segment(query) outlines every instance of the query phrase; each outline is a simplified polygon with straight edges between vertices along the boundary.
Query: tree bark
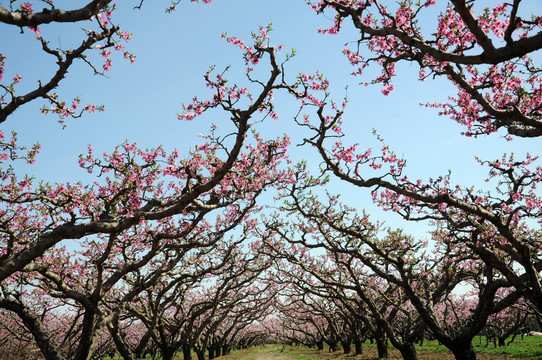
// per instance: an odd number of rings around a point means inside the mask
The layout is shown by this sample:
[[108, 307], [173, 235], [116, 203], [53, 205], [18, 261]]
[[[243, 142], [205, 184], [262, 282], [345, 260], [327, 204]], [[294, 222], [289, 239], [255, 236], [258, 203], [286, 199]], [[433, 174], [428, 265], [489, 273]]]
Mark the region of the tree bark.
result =
[[318, 340], [316, 343], [317, 349], [320, 350], [324, 350], [324, 344], [323, 340]]
[[354, 340], [355, 349], [355, 353], [356, 355], [360, 355], [363, 354], [363, 348], [361, 340]]
[[328, 344], [330, 348], [329, 352], [334, 352], [338, 351], [338, 344], [335, 342], [329, 342], [328, 340]]
[[348, 354], [351, 353], [351, 342], [348, 340], [344, 341], [341, 341], [341, 345], [343, 349], [344, 354]]
[[184, 345], [183, 348], [183, 359], [186, 360], [192, 360], [191, 350], [190, 346], [186, 345]]
[[473, 348], [471, 343], [461, 342], [463, 343], [455, 344], [454, 346], [450, 347], [450, 351], [453, 353], [456, 360], [476, 360], [476, 355]]
[[205, 360], [205, 350], [200, 350], [196, 349], [195, 351], [197, 355], [198, 360]]
[[124, 360], [135, 360], [135, 358], [132, 353], [127, 347], [125, 343], [121, 337], [118, 330], [119, 330], [117, 324], [115, 324], [115, 326], [111, 328], [109, 328], [109, 332], [113, 341], [115, 345], [116, 349]]
[[162, 356], [162, 360], [172, 360], [175, 354], [175, 349], [174, 349], [170, 347], [165, 347], [161, 349]]
[[22, 303], [4, 299], [0, 301], [0, 307], [13, 312], [17, 314], [24, 324], [26, 328], [30, 331], [32, 335], [43, 355], [48, 360], [64, 360], [64, 358], [57, 350], [48, 334], [48, 333], [40, 319]]
[[90, 315], [88, 309], [85, 313], [80, 340], [74, 359], [77, 360], [89, 360], [92, 355], [92, 349], [94, 345], [95, 341], [95, 331], [93, 331], [95, 319], [96, 317], [93, 310]]
[[389, 357], [388, 350], [387, 340], [384, 336], [384, 338], [375, 338], [377, 346], [378, 358], [387, 358]]
[[417, 352], [413, 343], [406, 343], [401, 346], [397, 347], [401, 354], [404, 360], [418, 360]]

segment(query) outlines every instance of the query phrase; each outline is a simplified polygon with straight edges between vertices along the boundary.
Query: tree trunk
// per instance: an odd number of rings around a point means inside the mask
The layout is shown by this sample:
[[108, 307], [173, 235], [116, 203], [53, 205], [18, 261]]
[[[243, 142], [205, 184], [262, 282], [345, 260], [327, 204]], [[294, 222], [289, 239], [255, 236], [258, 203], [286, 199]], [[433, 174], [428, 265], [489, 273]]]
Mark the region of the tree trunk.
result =
[[354, 340], [355, 349], [355, 353], [356, 355], [360, 355], [363, 354], [363, 348], [361, 340], [357, 339], [358, 340]]
[[404, 360], [418, 360], [417, 353], [414, 344], [410, 343], [406, 343], [398, 347], [397, 347], [401, 354]]
[[217, 358], [221, 356], [222, 355], [221, 351], [221, 347], [219, 344], [215, 349], [215, 358]]
[[198, 360], [205, 360], [205, 350], [201, 350], [195, 349], [195, 351], [197, 355]]
[[215, 359], [214, 358], [215, 353], [213, 348], [209, 348], [208, 351], [209, 356], [209, 360]]
[[124, 360], [135, 360], [135, 356], [132, 353], [128, 348], [118, 332], [118, 324], [115, 324], [114, 327], [109, 328], [109, 332], [113, 341], [115, 345], [116, 349]]
[[320, 340], [316, 342], [317, 349], [320, 350], [324, 350], [324, 344], [323, 340]]
[[377, 346], [378, 358], [387, 358], [389, 357], [388, 350], [387, 340], [384, 336], [384, 338], [375, 338]]
[[134, 351], [135, 358], [138, 359], [146, 357], [143, 355], [148, 348], [150, 339], [151, 339], [153, 331], [151, 330], [155, 327], [151, 327], [153, 328], [147, 330], [146, 334], [142, 337], [138, 345]]
[[161, 350], [162, 360], [172, 360], [175, 354], [175, 349], [174, 349], [170, 347], [163, 347], [165, 348], [161, 348]]
[[186, 360], [192, 360], [191, 350], [190, 346], [186, 345], [184, 345], [183, 348], [183, 359]]
[[454, 344], [451, 348], [450, 346], [450, 351], [453, 353], [456, 360], [476, 360], [476, 355], [472, 346], [471, 342], [460, 342], [462, 343]]
[[30, 332], [43, 355], [48, 360], [64, 360], [64, 358], [58, 351], [39, 317], [27, 308], [24, 304], [9, 300], [4, 299], [0, 301], [0, 307], [13, 312], [17, 314], [25, 326]]
[[96, 342], [97, 338], [97, 332], [96, 328], [97, 316], [94, 309], [92, 311], [90, 310], [85, 311], [82, 323], [82, 330], [80, 336], [80, 340], [74, 358], [76, 360], [90, 360], [92, 356], [93, 348]]
[[418, 344], [421, 346], [423, 346], [425, 338], [425, 330], [422, 330], [418, 338]]
[[344, 354], [348, 354], [351, 353], [351, 342], [348, 340], [344, 341], [341, 341], [341, 343], [343, 350]]

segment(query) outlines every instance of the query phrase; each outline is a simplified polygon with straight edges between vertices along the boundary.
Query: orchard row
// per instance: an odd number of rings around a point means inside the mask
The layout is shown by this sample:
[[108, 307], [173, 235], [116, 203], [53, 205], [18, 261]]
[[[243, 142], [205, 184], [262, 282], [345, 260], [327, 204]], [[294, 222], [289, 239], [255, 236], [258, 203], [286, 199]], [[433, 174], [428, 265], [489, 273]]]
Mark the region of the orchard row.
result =
[[[536, 154], [517, 158], [509, 154], [493, 161], [478, 160], [488, 170], [487, 189], [452, 184], [449, 175], [427, 180], [409, 179], [404, 161], [383, 142], [377, 151], [352, 142], [343, 127], [347, 123], [346, 102], [332, 102], [328, 80], [320, 73], [300, 73], [292, 80], [286, 73], [294, 54], [271, 44], [268, 27], [259, 27], [250, 42], [223, 34], [226, 41], [242, 50], [247, 80], [237, 85], [212, 68], [203, 77], [212, 94], [205, 100], [194, 98], [177, 117], [182, 121], [213, 113], [231, 121], [213, 129], [187, 155], [158, 146], [147, 151], [128, 141], [98, 157], [91, 146], [78, 162], [93, 180], [86, 182], [50, 183], [23, 173], [21, 164], [38, 162], [39, 144], [25, 147], [2, 132], [1, 155], [0, 353], [4, 358], [101, 359], [118, 353], [125, 359], [140, 359], [150, 353], [169, 360], [181, 350], [187, 360], [195, 350], [199, 360], [265, 341], [298, 342], [320, 347], [325, 342], [334, 350], [340, 342], [346, 351], [353, 342], [358, 353], [367, 337], [377, 342], [380, 356], [386, 357], [388, 340], [407, 359], [417, 359], [415, 344], [427, 335], [437, 339], [460, 360], [475, 360], [472, 339], [482, 333], [499, 338], [502, 343], [529, 320], [542, 318], [541, 242], [542, 197], [537, 187], [542, 180]], [[333, 26], [318, 32], [338, 35], [347, 25], [359, 29], [359, 42], [343, 51], [353, 68], [347, 70], [381, 89], [384, 96], [393, 91], [397, 64], [411, 63], [419, 69], [419, 81], [443, 78], [458, 89], [448, 102], [429, 105], [463, 126], [467, 137], [506, 135], [506, 139], [532, 138], [534, 150], [542, 131], [542, 72], [535, 59], [542, 47], [542, 15], [525, 16], [521, 0], [485, 9], [473, 1], [455, 0], [440, 6], [435, 1], [308, 1], [314, 12], [333, 16]], [[61, 123], [101, 109], [95, 105], [82, 106], [79, 96], [68, 102], [53, 92], [77, 62], [90, 66], [96, 74], [110, 71], [114, 50], [133, 62], [134, 56], [123, 49], [132, 36], [114, 23], [117, 5], [105, 0], [92, 0], [77, 10], [63, 11], [47, 0], [42, 11], [33, 10], [38, 5], [13, 1], [0, 11], [2, 25], [33, 31], [44, 52], [55, 59], [57, 70], [50, 79], [41, 79], [36, 88], [20, 93], [21, 76], [3, 80], [9, 58], [0, 52], [0, 122], [9, 122], [20, 108], [37, 99], [47, 101], [40, 111], [57, 115]], [[288, 158], [289, 136], [270, 138], [258, 132], [261, 123], [278, 118], [276, 95], [298, 101], [298, 111], [289, 127], [305, 132], [303, 147], [319, 158], [320, 168], [308, 161], [293, 164]], [[431, 222], [430, 234], [413, 236], [393, 228], [387, 228], [361, 210], [342, 203], [331, 182], [352, 185], [381, 208], [395, 213], [407, 221]], [[80, 22], [87, 29], [80, 46], [71, 49], [55, 48], [41, 35], [40, 26]], [[423, 14], [432, 9], [440, 10], [435, 27], [427, 29]], [[98, 51], [103, 65], [86, 55]], [[379, 69], [373, 79], [366, 80], [368, 69]], [[178, 0], [167, 11], [175, 10]]]

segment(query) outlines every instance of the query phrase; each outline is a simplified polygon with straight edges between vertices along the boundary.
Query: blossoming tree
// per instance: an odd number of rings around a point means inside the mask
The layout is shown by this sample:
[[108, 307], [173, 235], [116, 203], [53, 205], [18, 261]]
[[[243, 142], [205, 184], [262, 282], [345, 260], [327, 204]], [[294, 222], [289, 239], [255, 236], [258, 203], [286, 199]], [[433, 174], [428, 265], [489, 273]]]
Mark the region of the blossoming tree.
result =
[[[411, 343], [425, 326], [460, 359], [475, 359], [470, 342], [489, 319], [509, 309], [520, 297], [542, 317], [542, 248], [539, 242], [542, 200], [536, 188], [542, 180], [542, 168], [536, 165], [536, 156], [506, 156], [494, 161], [478, 161], [488, 169], [491, 190], [452, 185], [448, 175], [432, 181], [406, 177], [405, 161], [384, 145], [379, 153], [342, 140], [346, 104], [329, 103], [328, 82], [321, 73], [301, 73], [295, 82], [287, 84], [278, 50], [270, 45], [266, 28], [261, 27], [250, 44], [224, 34], [226, 41], [243, 50], [249, 87], [229, 84], [224, 73], [207, 72], [204, 84], [214, 92], [209, 99], [187, 103], [178, 119], [191, 120], [215, 109], [230, 120], [230, 132], [214, 127], [186, 157], [158, 146], [147, 151], [127, 142], [100, 157], [90, 147], [78, 164], [94, 178], [91, 182], [54, 184], [19, 175], [12, 164], [35, 161], [40, 145], [26, 149], [0, 131], [0, 245], [0, 308], [5, 317], [1, 337], [14, 337], [15, 346], [31, 341], [19, 331], [26, 328], [45, 359], [89, 359], [98, 347], [111, 347], [103, 338], [107, 329], [124, 357], [139, 357], [151, 337], [166, 358], [183, 345], [187, 358], [191, 347], [215, 356], [262, 313], [272, 296], [257, 297], [258, 288], [240, 286], [249, 301], [236, 311], [232, 303], [246, 299], [228, 296], [219, 285], [207, 289], [214, 302], [201, 302], [203, 291], [186, 303], [189, 310], [186, 314], [164, 302], [168, 311], [139, 315], [140, 327], [127, 337], [128, 322], [145, 302], [159, 302], [175, 288], [179, 299], [198, 293], [187, 289], [229, 265], [226, 235], [242, 228], [243, 232], [261, 237], [270, 254], [290, 261], [289, 286], [281, 289], [292, 301], [276, 304], [284, 317], [302, 313], [300, 325], [287, 324], [295, 336], [321, 345], [324, 340], [334, 347], [351, 339], [360, 322], [384, 345], [387, 336], [410, 359], [417, 357]], [[359, 41], [343, 50], [356, 75], [365, 83], [381, 84], [384, 96], [393, 92], [398, 63], [416, 64], [421, 82], [438, 77], [451, 82], [458, 92], [445, 103], [426, 104], [465, 127], [464, 135], [471, 137], [505, 132], [507, 139], [541, 137], [542, 87], [536, 57], [542, 45], [542, 16], [527, 14], [522, 0], [486, 8], [474, 1], [452, 0], [442, 6], [434, 0], [388, 2], [376, 0], [315, 0], [307, 2], [318, 13], [332, 13], [335, 25], [319, 32], [337, 35], [349, 23], [360, 32]], [[13, 60], [0, 52], [0, 123], [6, 121], [18, 108], [39, 98], [47, 101], [41, 112], [58, 114], [60, 121], [103, 108], [82, 102], [76, 94], [68, 101], [53, 93], [77, 62], [87, 65], [94, 74], [103, 74], [111, 69], [114, 50], [132, 62], [135, 57], [123, 48], [132, 35], [115, 24], [116, 4], [107, 0], [90, 0], [75, 10], [62, 10], [48, 0], [40, 12], [27, 2], [11, 1], [8, 8], [0, 6], [0, 23], [34, 33], [39, 49], [54, 60], [55, 71], [29, 86], [23, 73], [4, 81], [6, 63]], [[396, 231], [379, 238], [367, 218], [340, 204], [334, 196], [322, 200], [302, 192], [322, 183], [282, 168], [289, 141], [287, 136], [270, 139], [255, 132], [256, 124], [267, 117], [277, 118], [273, 100], [274, 91], [287, 91], [302, 102], [296, 122], [308, 131], [305, 142], [313, 146], [323, 160], [323, 171], [360, 188], [371, 188], [372, 200], [386, 210], [393, 210], [409, 221], [434, 221], [432, 236], [436, 249], [429, 262], [418, 258], [425, 243]], [[253, 215], [261, 209], [257, 199], [269, 187], [289, 190], [287, 212], [299, 216], [298, 225], [277, 217], [258, 233]], [[40, 31], [47, 25], [80, 22], [85, 25], [79, 45], [54, 47]], [[474, 305], [445, 324], [439, 316], [456, 308], [449, 295], [461, 283], [468, 283], [473, 289]], [[328, 253], [318, 270], [298, 253], [314, 247], [324, 248]], [[229, 283], [250, 275], [248, 262], [240, 261]], [[346, 321], [364, 305], [379, 315]], [[258, 78], [252, 67], [267, 61], [270, 75]], [[395, 297], [397, 306], [376, 307], [382, 295]], [[409, 324], [403, 316], [413, 307], [419, 315]], [[368, 69], [377, 66], [379, 75], [366, 81]], [[17, 318], [22, 324], [10, 333], [8, 327]], [[433, 12], [439, 13], [432, 29], [428, 17]], [[266, 243], [269, 233], [281, 240], [276, 243]], [[165, 317], [178, 310], [185, 318]], [[167, 11], [173, 11], [180, 1], [173, 1]], [[160, 325], [153, 316], [165, 316]], [[209, 322], [200, 320], [203, 314], [209, 315]], [[260, 270], [279, 261], [268, 261]], [[350, 335], [339, 331], [349, 326]]]
[[[417, 2], [401, 1], [392, 6], [380, 1], [341, 1], [323, 0], [312, 3], [313, 9], [319, 12], [330, 11], [335, 14], [334, 26], [320, 31], [324, 33], [338, 33], [349, 22], [362, 33], [355, 50], [346, 47], [344, 52], [353, 66], [355, 76], [362, 76], [367, 68], [374, 65], [381, 69], [380, 74], [370, 82], [383, 85], [385, 94], [393, 90], [396, 63], [411, 62], [419, 67], [421, 80], [441, 77], [450, 81], [458, 88], [457, 96], [450, 96], [449, 102], [430, 105], [440, 109], [440, 115], [449, 117], [467, 127], [463, 134], [470, 136], [495, 133], [501, 129], [508, 133], [507, 138], [540, 136], [541, 101], [540, 70], [533, 58], [542, 47], [540, 28], [542, 16], [525, 15], [521, 0], [485, 9], [478, 3], [454, 0], [437, 11], [438, 15], [434, 29], [421, 16], [437, 6], [435, 1]], [[528, 155], [521, 159], [508, 155], [493, 161], [479, 160], [479, 164], [488, 168], [490, 190], [451, 184], [447, 175], [432, 180], [412, 179], [406, 175], [406, 160], [399, 157], [384, 143], [380, 152], [359, 148], [359, 144], [349, 144], [341, 142], [344, 108], [334, 104], [328, 109], [325, 103], [329, 96], [326, 90], [327, 83], [323, 75], [306, 75], [302, 78], [306, 88], [312, 91], [310, 100], [302, 102], [302, 107], [316, 106], [316, 121], [301, 111], [297, 123], [313, 132], [305, 141], [317, 149], [324, 162], [324, 171], [358, 187], [371, 189], [372, 199], [384, 209], [395, 211], [409, 221], [434, 220], [447, 241], [463, 248], [499, 273], [542, 314], [541, 246], [538, 240], [542, 201], [537, 191], [542, 175], [541, 167], [536, 165], [536, 156]]]
[[[272, 101], [273, 90], [291, 88], [281, 76], [283, 68], [276, 55], [277, 49], [270, 46], [264, 27], [254, 37], [254, 45], [247, 45], [233, 37], [227, 40], [242, 48], [246, 62], [254, 67], [264, 58], [271, 68], [268, 77], [261, 80], [248, 73], [253, 89], [228, 84], [223, 73], [216, 74], [210, 71], [205, 75], [206, 84], [213, 92], [211, 99], [202, 101], [195, 98], [178, 117], [182, 120], [190, 120], [204, 112], [219, 109], [229, 117], [234, 130], [231, 134], [219, 135], [214, 125], [202, 144], [195, 146], [187, 158], [182, 159], [178, 151], [167, 152], [159, 146], [149, 150], [139, 149], [135, 144], [125, 143], [100, 157], [94, 154], [92, 147], [79, 160], [80, 166], [97, 179], [92, 183], [51, 184], [28, 178], [19, 178], [10, 163], [18, 160], [32, 162], [39, 148], [31, 148], [28, 153], [13, 140], [1, 142], [3, 167], [0, 193], [2, 204], [2, 252], [0, 256], [1, 308], [16, 314], [32, 335], [46, 359], [90, 359], [98, 337], [139, 293], [156, 285], [161, 277], [171, 271], [187, 257], [205, 256], [205, 249], [216, 246], [223, 236], [240, 225], [251, 226], [250, 216], [259, 209], [256, 199], [265, 190], [289, 179], [289, 172], [281, 168], [289, 141], [286, 136], [267, 141], [252, 129], [253, 117], [276, 117]], [[63, 354], [36, 309], [28, 301], [29, 292], [53, 305], [72, 308], [76, 314], [72, 327], [78, 334], [73, 353]]]

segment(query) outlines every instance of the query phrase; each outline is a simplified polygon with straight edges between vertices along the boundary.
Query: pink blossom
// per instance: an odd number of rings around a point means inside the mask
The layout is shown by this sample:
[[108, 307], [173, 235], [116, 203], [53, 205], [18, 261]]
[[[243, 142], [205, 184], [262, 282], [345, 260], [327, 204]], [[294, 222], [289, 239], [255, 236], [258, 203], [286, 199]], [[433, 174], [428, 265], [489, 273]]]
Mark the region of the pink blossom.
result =
[[96, 105], [91, 105], [87, 104], [85, 107], [85, 110], [91, 113], [94, 113], [96, 109]]
[[29, 3], [24, 3], [20, 5], [20, 11], [25, 15], [29, 15], [33, 13], [34, 11], [31, 4]]
[[394, 88], [394, 85], [393, 84], [389, 84], [382, 89], [382, 93], [386, 96], [388, 96]]

